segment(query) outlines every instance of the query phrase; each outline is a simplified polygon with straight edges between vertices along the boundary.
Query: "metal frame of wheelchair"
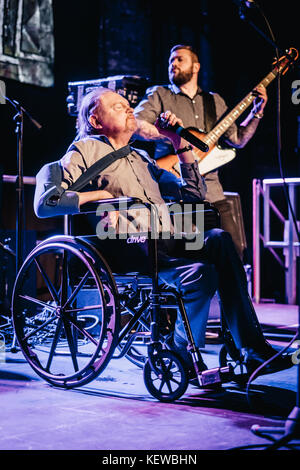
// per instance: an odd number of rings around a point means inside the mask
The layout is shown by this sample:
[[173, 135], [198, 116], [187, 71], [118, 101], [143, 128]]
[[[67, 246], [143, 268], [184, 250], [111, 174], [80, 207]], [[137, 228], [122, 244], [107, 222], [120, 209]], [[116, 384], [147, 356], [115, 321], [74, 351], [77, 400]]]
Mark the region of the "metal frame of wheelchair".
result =
[[[165, 338], [172, 329], [173, 311], [179, 309], [182, 317], [196, 374], [201, 386], [233, 380], [239, 382], [245, 376], [242, 358], [236, 349], [228, 331], [224, 329], [224, 344], [220, 353], [220, 367], [203, 373], [199, 369], [199, 351], [195, 344], [183, 302], [179, 294], [168, 287], [159, 285], [158, 276], [157, 239], [148, 237], [152, 269], [151, 276], [136, 274], [114, 274], [103, 256], [95, 246], [82, 237], [61, 235], [46, 239], [33, 249], [24, 262], [16, 278], [12, 300], [12, 314], [15, 333], [20, 348], [29, 364], [38, 375], [55, 387], [72, 388], [85, 385], [101, 374], [111, 359], [125, 357], [138, 366], [143, 368], [145, 386], [152, 396], [163, 402], [171, 402], [181, 397], [186, 391], [189, 380], [189, 373], [180, 356], [166, 347]], [[118, 209], [119, 199], [102, 201], [103, 205], [108, 202]], [[137, 199], [127, 198], [126, 205], [137, 204]], [[82, 294], [89, 298], [91, 303], [82, 302]], [[168, 315], [160, 315], [165, 308]]]

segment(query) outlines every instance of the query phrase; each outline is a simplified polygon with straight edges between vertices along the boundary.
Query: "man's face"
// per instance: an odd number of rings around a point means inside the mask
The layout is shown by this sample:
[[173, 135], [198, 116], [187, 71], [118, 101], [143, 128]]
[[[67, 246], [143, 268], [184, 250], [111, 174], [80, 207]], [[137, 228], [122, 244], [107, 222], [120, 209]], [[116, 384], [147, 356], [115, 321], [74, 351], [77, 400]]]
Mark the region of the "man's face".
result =
[[191, 80], [193, 76], [194, 72], [194, 66], [191, 53], [185, 49], [178, 49], [171, 54], [169, 60], [169, 68], [168, 66], [169, 79], [171, 83], [179, 87], [185, 84]]
[[116, 92], [107, 92], [100, 97], [100, 105], [99, 109], [96, 113], [98, 120], [101, 124], [103, 133], [108, 136], [114, 136], [122, 134], [133, 134], [137, 128], [137, 126], [133, 111], [127, 100]]

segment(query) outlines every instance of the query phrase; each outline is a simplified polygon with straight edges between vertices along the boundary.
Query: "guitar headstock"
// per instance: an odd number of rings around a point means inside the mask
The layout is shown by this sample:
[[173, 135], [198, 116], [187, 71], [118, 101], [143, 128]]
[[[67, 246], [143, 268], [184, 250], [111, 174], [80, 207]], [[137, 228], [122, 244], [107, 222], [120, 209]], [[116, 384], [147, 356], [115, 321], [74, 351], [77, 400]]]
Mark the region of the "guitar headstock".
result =
[[278, 59], [275, 59], [273, 63], [274, 67], [274, 71], [275, 70], [280, 74], [284, 75], [288, 70], [296, 61], [297, 60], [299, 55], [298, 50], [294, 48], [290, 48], [286, 53], [286, 54]]

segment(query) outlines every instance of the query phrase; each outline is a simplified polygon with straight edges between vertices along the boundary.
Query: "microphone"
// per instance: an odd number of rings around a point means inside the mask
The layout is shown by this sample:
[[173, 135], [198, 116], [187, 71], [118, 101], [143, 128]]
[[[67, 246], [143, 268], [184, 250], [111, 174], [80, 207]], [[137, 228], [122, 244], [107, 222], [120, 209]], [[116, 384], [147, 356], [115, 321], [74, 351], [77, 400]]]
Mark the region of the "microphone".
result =
[[186, 128], [184, 128], [177, 123], [174, 125], [170, 125], [167, 120], [163, 119], [164, 118], [159, 117], [159, 124], [161, 128], [171, 130], [175, 132], [180, 136], [197, 148], [204, 152], [208, 152], [209, 150], [209, 146], [193, 134]]

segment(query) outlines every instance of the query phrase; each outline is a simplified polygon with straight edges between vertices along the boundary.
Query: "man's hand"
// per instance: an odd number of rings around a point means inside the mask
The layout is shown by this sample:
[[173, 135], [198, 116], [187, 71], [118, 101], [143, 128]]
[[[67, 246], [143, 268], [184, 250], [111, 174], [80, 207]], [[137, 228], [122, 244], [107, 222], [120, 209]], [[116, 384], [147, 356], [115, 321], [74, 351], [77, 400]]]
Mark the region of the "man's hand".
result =
[[[174, 130], [170, 129], [164, 129], [161, 125], [160, 119], [156, 120], [155, 125], [161, 134], [165, 135], [172, 142], [175, 152], [179, 149], [189, 147], [190, 149], [191, 144], [187, 141], [178, 135]], [[172, 127], [176, 124], [183, 127], [183, 123], [181, 119], [178, 118], [175, 114], [170, 112], [171, 111], [166, 111], [159, 116], [168, 125]], [[195, 163], [195, 158], [192, 152], [188, 151], [179, 154], [178, 157], [181, 163]]]
[[181, 145], [183, 140], [174, 130], [162, 127], [161, 120], [164, 121], [164, 125], [174, 126], [177, 122], [180, 126], [183, 126], [183, 123], [181, 119], [177, 118], [177, 116], [169, 111], [165, 112], [160, 114], [160, 116], [156, 121], [154, 124], [157, 129], [158, 129], [159, 133], [167, 137], [172, 143], [174, 147], [175, 151], [180, 147], [188, 144], [185, 140], [186, 144]]
[[266, 88], [261, 84], [256, 87], [252, 92], [256, 97], [253, 103], [253, 107], [252, 112], [254, 114], [260, 112], [258, 113], [263, 113], [263, 111], [266, 105], [268, 98]]

